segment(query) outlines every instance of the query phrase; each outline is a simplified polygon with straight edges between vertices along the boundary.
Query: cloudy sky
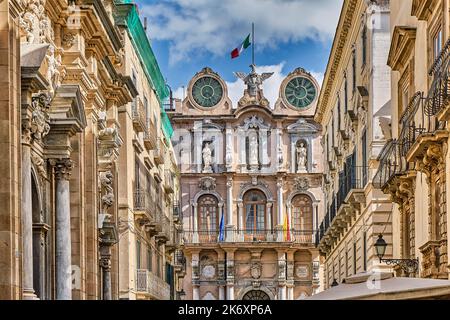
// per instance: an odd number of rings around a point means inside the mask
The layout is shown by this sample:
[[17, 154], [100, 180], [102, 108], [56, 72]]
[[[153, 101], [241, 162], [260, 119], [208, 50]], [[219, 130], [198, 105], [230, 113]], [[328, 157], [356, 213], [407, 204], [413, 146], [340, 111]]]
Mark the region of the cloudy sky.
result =
[[259, 72], [275, 72], [274, 76], [264, 84], [265, 94], [273, 104], [278, 94], [278, 88], [283, 78], [296, 67], [302, 67], [313, 73], [321, 84], [343, 0], [137, 0], [141, 17], [148, 17], [148, 33], [162, 72], [178, 98], [183, 96], [183, 86], [187, 87], [188, 82], [198, 71], [207, 66], [219, 73], [227, 81], [232, 101], [237, 101], [243, 92], [243, 84], [234, 77], [233, 71], [241, 71], [248, 72], [251, 61], [251, 47], [238, 58], [231, 61], [230, 52], [240, 44], [251, 31], [251, 23], [255, 22], [255, 58]]

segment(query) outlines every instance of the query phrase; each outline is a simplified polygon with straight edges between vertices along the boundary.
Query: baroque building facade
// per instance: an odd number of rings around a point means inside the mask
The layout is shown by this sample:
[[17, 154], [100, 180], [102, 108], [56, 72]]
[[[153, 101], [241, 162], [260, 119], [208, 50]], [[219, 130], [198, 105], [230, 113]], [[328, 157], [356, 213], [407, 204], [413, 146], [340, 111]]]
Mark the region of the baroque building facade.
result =
[[386, 63], [390, 44], [389, 11], [389, 1], [367, 1], [345, 0], [343, 6], [318, 103], [315, 119], [323, 128], [322, 134], [324, 179], [324, 205], [326, 213], [323, 220], [319, 222], [318, 239], [324, 271], [324, 289], [329, 288], [356, 274], [375, 271], [383, 268], [376, 253], [374, 245], [381, 232], [388, 244], [387, 257], [392, 254], [392, 231], [390, 216], [392, 206], [388, 197], [375, 187], [372, 181], [378, 167], [377, 157], [390, 136], [390, 74]]
[[[15, 0], [0, 2], [1, 37], [2, 127], [1, 140], [6, 156], [1, 159], [2, 203], [5, 207], [0, 214], [0, 299], [101, 299], [136, 298], [141, 265], [136, 265], [134, 238], [129, 237], [130, 230], [145, 243], [142, 247], [161, 257], [153, 268], [160, 270], [155, 277], [145, 276], [146, 287], [159, 286], [164, 294], [153, 298], [166, 298], [170, 296], [169, 278], [165, 272], [173, 262], [173, 249], [165, 249], [171, 240], [173, 198], [176, 191], [175, 177], [163, 170], [172, 170], [175, 163], [170, 142], [171, 128], [162, 106], [169, 93], [155, 60], [149, 63], [151, 49], [134, 5], [118, 1]], [[139, 160], [150, 168], [148, 174], [154, 180], [160, 177], [151, 190], [161, 190], [161, 203], [151, 212], [136, 205], [137, 184], [134, 164]], [[154, 235], [145, 231], [152, 222], [158, 226]], [[146, 216], [159, 218], [147, 223]], [[160, 155], [159, 163], [155, 163], [156, 154]], [[143, 109], [147, 114], [136, 117]], [[145, 96], [148, 104], [141, 106]], [[141, 127], [135, 122], [143, 120]]]
[[234, 106], [229, 98], [225, 81], [210, 68], [205, 68], [196, 74], [190, 81], [184, 101], [179, 101], [169, 114], [176, 133], [172, 139], [180, 173], [180, 206], [183, 222], [181, 241], [185, 262], [185, 273], [178, 290], [185, 292], [186, 299], [201, 300], [266, 300], [270, 299], [287, 300], [301, 299], [320, 290], [319, 275], [319, 252], [315, 244], [317, 224], [323, 211], [322, 178], [322, 147], [320, 143], [320, 126], [313, 120], [319, 87], [315, 79], [306, 71], [299, 68], [290, 73], [282, 83], [279, 92], [279, 98], [273, 107], [264, 96], [261, 84], [273, 74], [268, 73], [258, 74], [253, 64], [249, 75], [241, 72], [234, 73], [248, 86], [238, 104]]
[[376, 179], [379, 186], [394, 202], [393, 215], [394, 245], [393, 252], [396, 257], [407, 259], [419, 259], [419, 269], [415, 276], [424, 278], [449, 279], [448, 246], [448, 223], [449, 203], [448, 199], [450, 155], [448, 151], [449, 135], [449, 93], [448, 89], [450, 34], [449, 0], [423, 1], [409, 0], [405, 1], [391, 0], [391, 30], [392, 42], [387, 63], [391, 69], [391, 88], [392, 100], [391, 117], [392, 137], [379, 156], [380, 166]]

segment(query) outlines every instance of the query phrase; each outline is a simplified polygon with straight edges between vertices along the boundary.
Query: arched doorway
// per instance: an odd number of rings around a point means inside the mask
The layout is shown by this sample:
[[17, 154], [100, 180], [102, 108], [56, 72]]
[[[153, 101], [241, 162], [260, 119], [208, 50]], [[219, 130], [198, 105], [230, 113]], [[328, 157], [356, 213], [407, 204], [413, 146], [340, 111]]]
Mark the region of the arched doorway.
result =
[[259, 300], [270, 300], [270, 299], [269, 295], [265, 292], [261, 290], [250, 290], [252, 291], [248, 291], [243, 297], [242, 300], [252, 300], [250, 301]]
[[271, 227], [267, 225], [266, 209], [267, 205], [267, 201], [266, 197], [262, 191], [256, 190], [250, 190], [245, 194], [244, 199], [245, 216], [244, 227], [245, 231], [244, 233], [246, 237], [251, 241], [255, 239], [260, 240], [264, 240], [268, 229]]
[[294, 237], [298, 240], [304, 242], [308, 242], [312, 241], [313, 229], [313, 206], [312, 199], [308, 195], [300, 194], [295, 196], [292, 200], [292, 217], [293, 221]]
[[198, 200], [198, 206], [199, 210], [198, 213], [199, 235], [201, 242], [210, 241], [217, 241], [217, 238], [219, 230], [219, 222], [218, 203], [218, 199], [214, 196], [210, 194], [201, 196]]

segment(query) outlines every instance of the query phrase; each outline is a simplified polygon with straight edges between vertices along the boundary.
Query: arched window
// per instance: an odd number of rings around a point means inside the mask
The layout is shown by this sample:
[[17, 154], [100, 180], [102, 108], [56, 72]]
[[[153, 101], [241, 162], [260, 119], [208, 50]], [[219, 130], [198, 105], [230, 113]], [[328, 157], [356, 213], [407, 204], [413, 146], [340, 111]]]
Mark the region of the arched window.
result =
[[300, 239], [307, 240], [307, 238], [312, 236], [313, 230], [313, 210], [312, 201], [310, 197], [306, 195], [298, 195], [293, 198], [292, 203], [292, 225], [294, 230], [294, 234], [296, 239]]
[[204, 240], [213, 241], [217, 236], [219, 225], [218, 202], [217, 197], [210, 195], [205, 195], [200, 197], [198, 201], [199, 217], [198, 221], [199, 225], [199, 234], [200, 238]]
[[253, 190], [247, 193], [244, 197], [245, 215], [245, 234], [264, 237], [265, 231], [269, 228], [266, 224], [266, 197], [261, 191]]

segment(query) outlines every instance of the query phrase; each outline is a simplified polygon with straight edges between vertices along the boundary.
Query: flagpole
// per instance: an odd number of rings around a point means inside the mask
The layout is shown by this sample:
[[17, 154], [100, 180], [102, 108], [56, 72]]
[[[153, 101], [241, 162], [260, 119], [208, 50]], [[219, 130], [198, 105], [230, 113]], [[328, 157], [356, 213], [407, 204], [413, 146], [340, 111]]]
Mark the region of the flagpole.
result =
[[254, 50], [255, 46], [254, 37], [254, 23], [252, 23], [252, 65], [256, 64], [255, 63], [255, 59]]

